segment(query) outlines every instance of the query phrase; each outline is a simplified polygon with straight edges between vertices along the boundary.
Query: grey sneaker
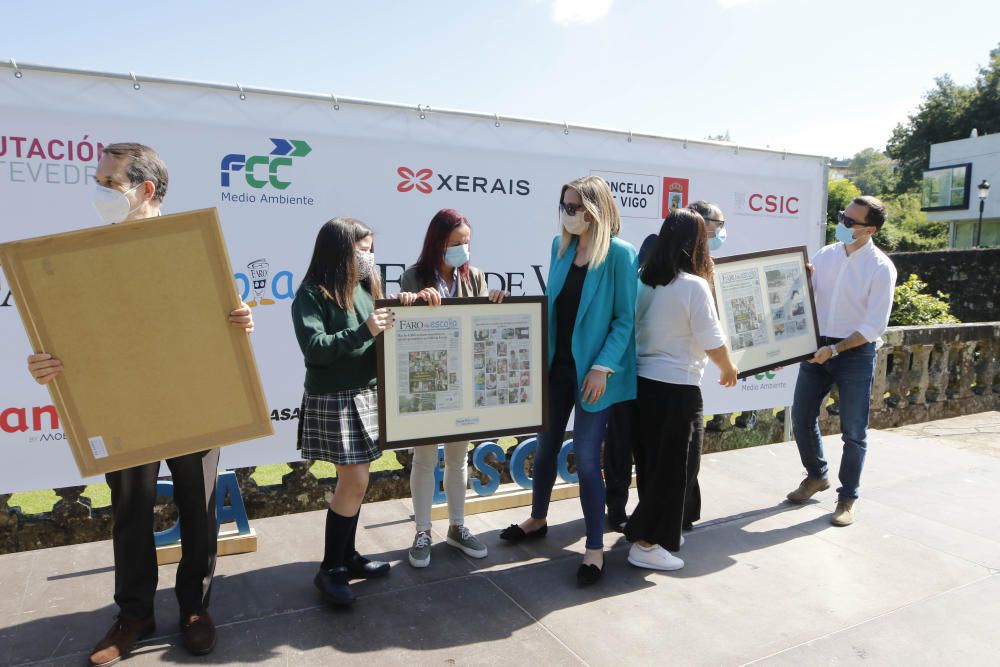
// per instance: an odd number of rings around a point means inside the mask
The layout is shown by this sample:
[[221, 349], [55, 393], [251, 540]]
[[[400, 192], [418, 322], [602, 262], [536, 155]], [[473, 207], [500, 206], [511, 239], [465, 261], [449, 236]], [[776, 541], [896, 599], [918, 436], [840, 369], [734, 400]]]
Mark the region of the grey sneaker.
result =
[[408, 559], [411, 566], [415, 568], [422, 568], [427, 567], [430, 563], [432, 541], [429, 532], [418, 532], [415, 537], [413, 544], [408, 552]]
[[848, 526], [854, 523], [854, 509], [855, 499], [839, 499], [836, 509], [832, 517], [831, 522], [834, 526], [843, 527]]
[[453, 525], [449, 527], [446, 543], [460, 550], [469, 557], [476, 558], [485, 558], [488, 554], [488, 549], [483, 543], [470, 532], [468, 528], [463, 525], [459, 526]]
[[822, 491], [829, 489], [830, 485], [829, 481], [824, 479], [815, 479], [807, 476], [800, 484], [798, 488], [787, 494], [787, 499], [794, 504], [803, 503], [816, 493]]

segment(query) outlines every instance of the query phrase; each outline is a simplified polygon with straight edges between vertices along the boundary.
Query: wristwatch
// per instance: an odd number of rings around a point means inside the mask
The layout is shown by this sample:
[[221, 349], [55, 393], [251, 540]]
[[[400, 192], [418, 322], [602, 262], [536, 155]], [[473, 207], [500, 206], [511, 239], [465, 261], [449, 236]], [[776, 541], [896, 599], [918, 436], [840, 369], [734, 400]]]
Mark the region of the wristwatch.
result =
[[831, 353], [831, 358], [837, 357], [839, 353], [835, 345], [829, 345], [827, 346]]

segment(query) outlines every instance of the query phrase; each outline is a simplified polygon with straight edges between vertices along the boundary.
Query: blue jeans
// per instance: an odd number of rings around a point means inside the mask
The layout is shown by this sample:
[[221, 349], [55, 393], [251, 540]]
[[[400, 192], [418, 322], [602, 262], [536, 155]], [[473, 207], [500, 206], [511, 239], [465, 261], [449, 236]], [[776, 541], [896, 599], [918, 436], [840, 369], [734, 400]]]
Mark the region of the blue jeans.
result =
[[868, 343], [844, 352], [822, 364], [801, 363], [792, 406], [792, 420], [794, 435], [802, 463], [811, 479], [826, 479], [828, 475], [828, 463], [825, 459], [819, 426], [819, 415], [827, 395], [835, 383], [839, 389], [839, 414], [844, 445], [839, 474], [841, 486], [837, 491], [840, 499], [856, 499], [867, 448], [867, 431], [871, 390], [873, 379], [876, 355], [874, 343]]
[[549, 414], [548, 431], [538, 434], [538, 444], [534, 461], [532, 504], [531, 518], [546, 519], [552, 490], [557, 473], [557, 460], [571, 412], [575, 409], [573, 440], [574, 459], [580, 487], [580, 499], [586, 526], [586, 549], [603, 549], [603, 524], [606, 493], [601, 470], [601, 449], [611, 408], [606, 408], [598, 412], [588, 412], [580, 405], [580, 389], [577, 385], [575, 365], [557, 362], [550, 370], [549, 383]]

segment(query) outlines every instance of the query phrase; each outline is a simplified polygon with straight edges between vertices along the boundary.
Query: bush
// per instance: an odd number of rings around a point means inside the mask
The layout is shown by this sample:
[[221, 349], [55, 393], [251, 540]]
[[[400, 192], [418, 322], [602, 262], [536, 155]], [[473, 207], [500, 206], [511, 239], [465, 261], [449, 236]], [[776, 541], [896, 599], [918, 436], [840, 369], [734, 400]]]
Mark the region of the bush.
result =
[[958, 323], [961, 321], [949, 312], [948, 295], [937, 292], [937, 296], [922, 293], [927, 286], [925, 282], [921, 281], [916, 274], [910, 274], [909, 278], [903, 283], [895, 287], [893, 308], [889, 321], [889, 326], [911, 326], [937, 324]]

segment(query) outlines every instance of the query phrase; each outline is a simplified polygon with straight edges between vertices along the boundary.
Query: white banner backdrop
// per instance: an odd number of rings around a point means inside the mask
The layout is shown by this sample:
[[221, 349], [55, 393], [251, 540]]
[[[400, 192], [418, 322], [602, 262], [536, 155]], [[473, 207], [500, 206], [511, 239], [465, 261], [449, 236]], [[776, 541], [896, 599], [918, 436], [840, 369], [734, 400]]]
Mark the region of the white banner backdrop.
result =
[[[720, 203], [730, 232], [722, 255], [797, 245], [818, 249], [824, 221], [825, 166], [822, 158], [645, 137], [519, 121], [427, 112], [424, 119], [412, 108], [325, 102], [298, 96], [229, 91], [193, 84], [143, 83], [139, 91], [121, 78], [31, 70], [22, 77], [0, 76], [0, 242], [99, 225], [90, 201], [99, 145], [134, 140], [156, 148], [171, 173], [164, 213], [217, 206], [230, 252], [236, 288], [254, 308], [257, 329], [252, 338], [276, 432], [273, 437], [224, 448], [222, 465], [232, 467], [296, 460], [295, 439], [304, 368], [288, 314], [291, 300], [309, 260], [316, 232], [323, 222], [336, 215], [356, 216], [376, 229], [376, 257], [392, 294], [403, 269], [417, 258], [428, 220], [441, 208], [458, 208], [472, 221], [472, 263], [488, 273], [489, 285], [520, 295], [543, 294], [551, 237], [558, 232], [557, 205], [561, 184], [584, 174], [599, 173], [613, 184], [623, 218], [622, 237], [638, 247], [647, 235], [658, 231], [666, 205], [704, 199]], [[24, 368], [29, 345], [6, 284], [0, 278], [0, 378], [0, 453], [0, 493], [81, 484], [46, 389], [35, 385]], [[706, 414], [788, 405], [797, 369], [790, 367], [773, 377], [750, 378], [731, 391], [716, 388], [717, 371], [709, 370], [704, 383]], [[149, 275], [149, 299], [171, 288], [171, 275]]]

